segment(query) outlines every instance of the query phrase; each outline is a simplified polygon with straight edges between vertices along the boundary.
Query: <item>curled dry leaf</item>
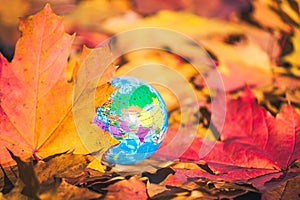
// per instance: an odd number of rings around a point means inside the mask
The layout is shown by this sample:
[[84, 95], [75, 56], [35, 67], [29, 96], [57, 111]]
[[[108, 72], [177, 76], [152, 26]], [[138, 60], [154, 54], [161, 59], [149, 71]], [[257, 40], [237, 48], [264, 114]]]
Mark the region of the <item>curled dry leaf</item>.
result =
[[19, 182], [16, 188], [16, 190], [20, 191], [20, 194], [16, 193], [18, 195], [25, 195], [31, 198], [35, 198], [34, 199], [38, 198], [38, 195], [40, 188], [39, 182], [34, 171], [33, 167], [33, 163], [31, 162], [25, 163], [27, 162], [22, 161], [19, 157], [14, 155], [9, 149], [8, 151], [14, 161], [18, 164], [17, 165], [19, 173]]

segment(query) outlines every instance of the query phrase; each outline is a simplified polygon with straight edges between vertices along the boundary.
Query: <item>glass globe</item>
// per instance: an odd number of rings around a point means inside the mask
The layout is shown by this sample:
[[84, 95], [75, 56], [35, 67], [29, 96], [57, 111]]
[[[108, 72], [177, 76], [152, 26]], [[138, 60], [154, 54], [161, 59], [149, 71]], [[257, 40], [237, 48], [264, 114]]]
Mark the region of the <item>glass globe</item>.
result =
[[110, 148], [104, 155], [104, 160], [110, 163], [121, 164], [134, 164], [147, 158], [155, 152], [161, 144], [165, 136], [168, 126], [168, 114], [164, 100], [162, 98], [156, 89], [148, 83], [137, 78], [128, 76], [121, 76], [112, 78], [111, 83], [116, 89], [109, 97], [103, 105], [97, 108], [97, 115], [95, 119], [96, 124], [102, 129], [109, 132], [113, 138], [119, 141], [119, 144]]

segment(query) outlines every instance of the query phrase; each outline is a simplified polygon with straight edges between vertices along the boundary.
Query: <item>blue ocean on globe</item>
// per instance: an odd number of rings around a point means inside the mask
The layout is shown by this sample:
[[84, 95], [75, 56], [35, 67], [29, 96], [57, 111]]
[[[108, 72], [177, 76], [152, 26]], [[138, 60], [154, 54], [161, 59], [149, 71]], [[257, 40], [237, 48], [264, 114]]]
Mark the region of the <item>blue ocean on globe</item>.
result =
[[119, 141], [119, 144], [110, 148], [104, 155], [104, 160], [110, 163], [121, 164], [134, 164], [147, 158], [153, 154], [160, 146], [165, 136], [168, 126], [168, 114], [164, 100], [156, 89], [148, 83], [135, 77], [125, 76], [119, 76], [112, 79], [111, 83], [116, 89], [109, 97], [103, 105], [97, 108], [97, 115], [95, 119], [96, 124], [102, 129], [109, 132], [113, 138]]

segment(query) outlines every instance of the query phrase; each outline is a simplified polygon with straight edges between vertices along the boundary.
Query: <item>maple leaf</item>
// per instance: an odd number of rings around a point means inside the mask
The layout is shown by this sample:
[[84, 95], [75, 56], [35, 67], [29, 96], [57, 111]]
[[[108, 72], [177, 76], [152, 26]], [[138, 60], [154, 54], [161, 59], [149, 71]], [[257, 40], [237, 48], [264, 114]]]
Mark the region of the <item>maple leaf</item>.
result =
[[283, 108], [276, 118], [269, 114], [265, 109], [258, 105], [252, 93], [247, 89], [245, 95], [236, 100], [232, 100], [227, 103], [227, 111], [225, 123], [221, 133], [221, 141], [218, 141], [212, 150], [204, 158], [200, 158], [198, 153], [202, 145], [202, 138], [197, 138], [185, 153], [181, 156], [181, 160], [196, 161], [202, 160], [206, 161], [213, 174], [206, 174], [202, 171], [192, 170], [187, 172], [175, 169], [174, 170], [178, 172], [177, 177], [182, 181], [187, 180], [187, 177], [207, 177], [212, 179], [219, 178], [230, 181], [237, 180], [251, 183], [256, 187], [260, 189], [264, 189], [268, 188], [268, 182], [273, 178], [282, 180], [293, 177], [300, 173], [290, 168], [296, 160], [300, 159], [300, 117], [290, 105]]
[[[72, 100], [73, 84], [68, 83], [66, 76], [66, 70], [67, 62], [74, 36], [64, 33], [63, 18], [55, 15], [48, 4], [44, 9], [35, 15], [29, 17], [25, 20], [21, 18], [19, 30], [23, 33], [17, 44], [14, 59], [9, 64], [4, 57], [0, 54], [0, 61], [1, 77], [0, 81], [1, 95], [0, 117], [1, 121], [0, 128], [1, 132], [0, 139], [0, 164], [4, 165], [10, 165], [14, 162], [10, 157], [6, 149], [7, 148], [23, 159], [27, 159], [33, 155], [37, 158], [44, 158], [54, 154], [74, 150], [74, 153], [88, 153], [79, 136], [74, 122], [72, 110]], [[79, 62], [83, 62], [84, 58], [89, 56], [87, 49]], [[108, 141], [105, 136], [102, 142]], [[100, 144], [99, 149], [103, 148]]]

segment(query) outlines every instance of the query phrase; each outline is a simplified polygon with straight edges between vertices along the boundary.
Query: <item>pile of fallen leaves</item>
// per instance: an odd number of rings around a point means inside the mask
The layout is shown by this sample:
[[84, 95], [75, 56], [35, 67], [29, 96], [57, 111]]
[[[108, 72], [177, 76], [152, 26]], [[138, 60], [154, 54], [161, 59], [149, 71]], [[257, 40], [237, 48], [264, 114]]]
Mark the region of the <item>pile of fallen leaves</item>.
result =
[[[65, 19], [54, 14], [49, 5], [35, 15], [20, 19], [19, 29], [21, 35], [16, 44], [13, 58], [10, 62], [0, 53], [0, 199], [255, 199], [300, 199], [300, 61], [300, 23], [299, 4], [295, 1], [282, 1], [260, 0], [250, 2], [241, 0], [234, 6], [219, 0], [214, 1], [218, 6], [208, 3], [206, 12], [194, 1], [137, 1], [99, 1], [81, 1], [75, 6], [73, 0], [67, 5], [53, 3], [54, 10], [65, 15]], [[163, 168], [154, 165], [152, 171], [136, 172], [117, 169], [113, 166], [105, 166], [86, 150], [77, 132], [72, 110], [72, 94], [78, 70], [82, 67], [93, 50], [82, 46], [83, 44], [94, 47], [100, 42], [120, 31], [149, 26], [167, 28], [187, 34], [204, 46], [212, 58], [224, 81], [227, 96], [225, 124], [223, 128], [216, 126], [210, 132], [218, 132], [215, 146], [204, 158], [200, 158], [198, 153], [203, 143], [203, 133], [209, 129], [210, 115], [210, 96], [203, 79], [187, 61], [195, 59], [188, 53], [193, 50], [193, 44], [181, 43], [187, 51], [183, 58], [164, 51], [145, 50], [129, 53], [116, 60], [114, 64], [120, 66], [117, 71], [107, 71], [103, 79], [109, 79], [114, 75], [123, 75], [136, 66], [153, 62], [159, 62], [180, 72], [191, 83], [199, 101], [200, 121], [193, 121], [200, 126], [197, 135], [192, 144], [180, 158]], [[158, 88], [165, 100], [169, 111], [169, 128], [163, 145], [167, 144], [174, 136], [179, 128], [181, 115], [178, 102], [170, 92], [162, 88]], [[4, 28], [11, 29], [15, 23], [14, 14], [25, 15], [36, 10], [39, 5], [31, 6], [26, 2], [22, 7], [9, 5], [1, 14], [12, 17], [0, 22], [0, 39], [7, 38]], [[112, 140], [99, 130], [94, 140], [100, 155], [113, 144]], [[96, 91], [97, 106], [101, 103], [113, 89], [104, 82], [100, 81]], [[163, 49], [172, 50], [172, 45]], [[17, 5], [23, 2], [11, 1]], [[164, 155], [166, 159], [173, 155]]]

